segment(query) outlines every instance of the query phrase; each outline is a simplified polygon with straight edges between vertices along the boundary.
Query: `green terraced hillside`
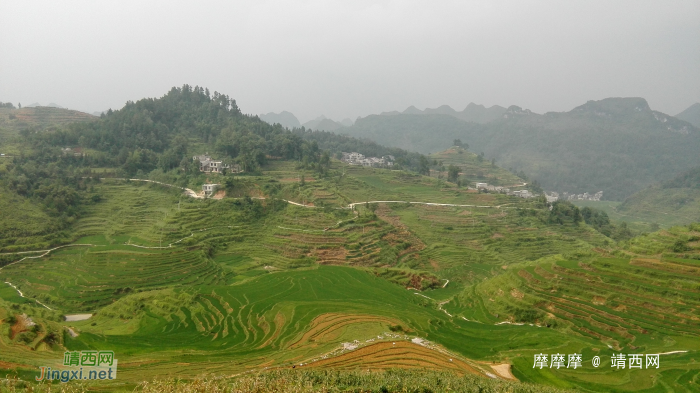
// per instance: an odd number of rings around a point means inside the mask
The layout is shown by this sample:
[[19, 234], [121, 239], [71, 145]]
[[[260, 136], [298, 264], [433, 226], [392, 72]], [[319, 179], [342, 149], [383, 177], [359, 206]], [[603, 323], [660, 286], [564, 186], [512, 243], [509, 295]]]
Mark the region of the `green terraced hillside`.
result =
[[[53, 251], [41, 258], [20, 260], [24, 255], [11, 255], [17, 262], [1, 268], [0, 278], [22, 291], [24, 298], [10, 285], [0, 289], [0, 319], [27, 313], [41, 326], [35, 334], [3, 322], [0, 359], [24, 379], [32, 375], [32, 365], [59, 363], [62, 349], [110, 348], [120, 353], [120, 378], [130, 383], [174, 373], [190, 378], [201, 374], [201, 364], [214, 374], [323, 361], [351, 352], [339, 350], [341, 343], [357, 341], [369, 360], [382, 344], [419, 338], [430, 341], [429, 351], [447, 351], [477, 373], [494, 372], [489, 364], [508, 363], [519, 380], [567, 388], [579, 387], [595, 391], [679, 388], [695, 385], [700, 371], [692, 360], [698, 354], [698, 250], [697, 229], [680, 228], [617, 243], [584, 224], [547, 224], [540, 201], [490, 194], [477, 194], [433, 178], [396, 171], [336, 165], [339, 178], [310, 179], [303, 186], [294, 178], [295, 168], [277, 163], [258, 177], [238, 180], [251, 195], [266, 196], [266, 184], [293, 200], [321, 207], [303, 207], [267, 200], [237, 198], [198, 200], [181, 196], [175, 189], [147, 183], [106, 180], [92, 186], [101, 199], [89, 206], [69, 230], [75, 245]], [[585, 358], [609, 357], [617, 351], [658, 352], [689, 351], [663, 357], [663, 369], [611, 373], [610, 368], [573, 370], [532, 369], [532, 357], [541, 352], [581, 352]], [[409, 202], [453, 203], [465, 206], [442, 206], [402, 203], [359, 204], [354, 211], [340, 208], [351, 202], [386, 200], [393, 196]], [[60, 314], [95, 313], [86, 321], [62, 322]], [[391, 367], [395, 355], [388, 355], [374, 367]], [[423, 349], [405, 358], [433, 356]]]

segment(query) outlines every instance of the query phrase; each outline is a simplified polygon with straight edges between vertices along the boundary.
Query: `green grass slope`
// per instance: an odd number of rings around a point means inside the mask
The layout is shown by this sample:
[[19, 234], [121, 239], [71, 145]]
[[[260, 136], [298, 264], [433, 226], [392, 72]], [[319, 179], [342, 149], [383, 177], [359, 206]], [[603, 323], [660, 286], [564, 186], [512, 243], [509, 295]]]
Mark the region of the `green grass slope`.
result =
[[[473, 182], [485, 182], [491, 185], [508, 187], [521, 186], [524, 180], [486, 159], [459, 147], [453, 147], [449, 149], [429, 155], [428, 158], [442, 163], [447, 169], [451, 164], [460, 168], [460, 176]], [[441, 172], [437, 171], [436, 175], [447, 177], [447, 172]]]
[[629, 197], [615, 210], [621, 214], [638, 218], [638, 221], [663, 225], [681, 225], [700, 221], [700, 166], [689, 171], [682, 173], [671, 179], [638, 192]]
[[[358, 341], [361, 345], [419, 337], [479, 368], [490, 362], [509, 362], [519, 380], [565, 388], [577, 387], [597, 391], [657, 390], [664, 386], [683, 387], [696, 380], [699, 370], [690, 359], [697, 354], [697, 251], [696, 230], [674, 230], [614, 246], [613, 242], [584, 224], [549, 225], [540, 218], [545, 211], [536, 202], [500, 195], [471, 193], [429, 177], [417, 177], [396, 171], [351, 167], [340, 179], [311, 180], [304, 185], [288, 180], [295, 168], [280, 164], [251, 180], [253, 193], [264, 193], [264, 184], [278, 184], [294, 198], [308, 197], [325, 208], [282, 207], [242, 199], [200, 200], [182, 198], [167, 187], [131, 182], [106, 181], [93, 186], [104, 198], [90, 207], [70, 229], [83, 238], [73, 246], [2, 268], [0, 278], [20, 288], [25, 298], [9, 286], [0, 291], [2, 318], [27, 313], [42, 325], [36, 336], [12, 335], [8, 323], [1, 324], [2, 361], [15, 365], [18, 375], [30, 378], [33, 366], [58, 363], [62, 349], [110, 348], [120, 354], [120, 380], [133, 383], [175, 373], [188, 378], [207, 372], [222, 374], [307, 363], [338, 355], [340, 343]], [[532, 360], [535, 353], [582, 353], [588, 361], [596, 354], [606, 359], [618, 351], [652, 352], [691, 351], [662, 358], [662, 370], [612, 372], [609, 367], [572, 370], [532, 369]], [[332, 208], [364, 196], [381, 198], [393, 195], [494, 208], [380, 204], [372, 211], [361, 205], [357, 214]], [[60, 323], [58, 315], [78, 312], [96, 313], [89, 321]], [[72, 338], [64, 326], [70, 326], [80, 334]], [[27, 351], [28, 344], [42, 351]]]

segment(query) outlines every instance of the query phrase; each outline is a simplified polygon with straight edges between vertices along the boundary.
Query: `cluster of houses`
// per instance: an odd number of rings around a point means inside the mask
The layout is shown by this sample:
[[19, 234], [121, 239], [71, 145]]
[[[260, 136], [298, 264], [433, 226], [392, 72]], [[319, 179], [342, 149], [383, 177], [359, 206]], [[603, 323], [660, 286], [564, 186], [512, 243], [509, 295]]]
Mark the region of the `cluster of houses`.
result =
[[553, 202], [558, 200], [577, 201], [577, 200], [584, 201], [600, 201], [603, 195], [603, 191], [600, 191], [594, 194], [590, 194], [586, 192], [582, 194], [570, 194], [566, 192], [560, 194], [556, 192], [546, 193], [547, 198], [548, 202]]
[[388, 167], [392, 166], [395, 160], [394, 156], [390, 155], [384, 156], [380, 158], [376, 157], [366, 157], [362, 154], [355, 152], [348, 153], [343, 151], [341, 161], [345, 162], [351, 165], [360, 165], [370, 167]]
[[503, 193], [508, 195], [521, 197], [524, 198], [534, 198], [540, 195], [534, 194], [527, 190], [518, 190], [512, 191], [508, 188], [499, 186], [490, 185], [486, 183], [477, 182], [475, 186], [477, 190], [484, 190], [494, 192]]
[[231, 165], [224, 164], [222, 160], [215, 160], [207, 154], [199, 155], [193, 157], [193, 161], [199, 161], [200, 171], [207, 173], [222, 173], [225, 168], [231, 172], [240, 172], [240, 168], [237, 164]]

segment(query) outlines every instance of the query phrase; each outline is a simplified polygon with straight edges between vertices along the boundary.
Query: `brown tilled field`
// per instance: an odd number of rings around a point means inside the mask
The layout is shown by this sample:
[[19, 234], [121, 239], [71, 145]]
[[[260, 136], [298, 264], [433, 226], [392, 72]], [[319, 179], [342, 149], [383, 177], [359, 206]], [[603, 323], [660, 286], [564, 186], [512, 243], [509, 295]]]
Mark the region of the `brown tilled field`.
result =
[[325, 342], [333, 340], [337, 338], [347, 326], [354, 324], [365, 323], [383, 323], [389, 325], [399, 325], [400, 322], [384, 317], [365, 315], [339, 314], [329, 313], [318, 316], [312, 322], [310, 328], [299, 340], [291, 344], [290, 348], [295, 348], [315, 342]]
[[420, 345], [405, 341], [397, 341], [393, 342], [382, 342], [374, 344], [331, 358], [317, 361], [302, 367], [348, 370], [362, 370], [381, 371], [396, 368], [451, 371], [460, 375], [469, 374], [483, 374], [474, 367], [461, 360]]

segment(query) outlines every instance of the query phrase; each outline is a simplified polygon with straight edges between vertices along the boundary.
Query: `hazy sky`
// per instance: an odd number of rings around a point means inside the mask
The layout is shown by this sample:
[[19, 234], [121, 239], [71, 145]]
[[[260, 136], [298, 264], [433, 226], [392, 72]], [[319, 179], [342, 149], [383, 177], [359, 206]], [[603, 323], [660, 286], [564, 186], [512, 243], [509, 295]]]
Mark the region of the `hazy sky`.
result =
[[94, 1], [62, 1], [0, 0], [0, 101], [60, 105], [89, 112], [120, 107], [128, 100], [162, 96], [171, 86], [200, 85], [232, 96], [245, 113], [292, 111], [303, 122], [322, 114], [335, 119], [349, 118], [416, 105], [419, 109], [447, 104], [460, 111], [470, 102], [488, 105], [518, 105], [536, 112], [566, 111], [589, 100], [615, 96], [642, 96], [656, 109], [673, 115], [700, 100], [700, 1], [570, 1], [343, 1], [321, 0], [299, 1]]

